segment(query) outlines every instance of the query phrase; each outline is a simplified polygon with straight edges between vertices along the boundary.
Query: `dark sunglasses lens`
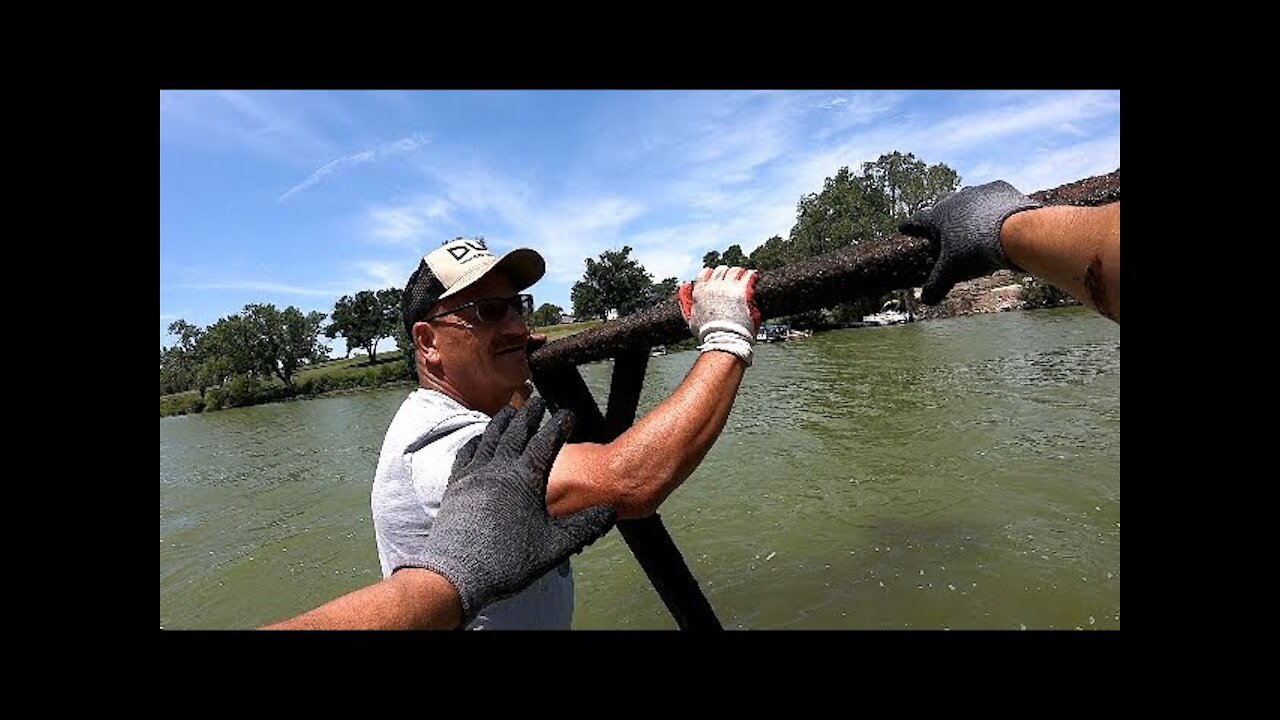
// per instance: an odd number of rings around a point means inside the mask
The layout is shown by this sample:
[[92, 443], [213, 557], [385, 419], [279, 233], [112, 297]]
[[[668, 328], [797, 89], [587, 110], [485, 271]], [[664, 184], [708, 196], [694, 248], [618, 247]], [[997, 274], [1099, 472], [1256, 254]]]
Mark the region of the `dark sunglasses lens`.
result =
[[503, 299], [494, 298], [480, 301], [475, 305], [478, 318], [482, 321], [487, 322], [497, 322], [502, 320], [505, 316], [509, 306], [509, 302]]

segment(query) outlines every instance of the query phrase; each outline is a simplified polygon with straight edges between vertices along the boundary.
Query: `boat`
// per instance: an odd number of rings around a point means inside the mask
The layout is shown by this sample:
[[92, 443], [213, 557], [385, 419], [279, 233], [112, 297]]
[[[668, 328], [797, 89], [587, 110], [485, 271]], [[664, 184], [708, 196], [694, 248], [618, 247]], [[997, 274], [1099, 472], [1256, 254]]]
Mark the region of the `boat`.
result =
[[788, 339], [789, 326], [778, 324], [764, 324], [759, 329], [757, 333], [757, 342], [772, 342], [783, 341]]
[[915, 318], [909, 311], [902, 311], [899, 301], [895, 299], [886, 302], [882, 308], [881, 312], [862, 317], [862, 322], [871, 325], [885, 326], [913, 322]]

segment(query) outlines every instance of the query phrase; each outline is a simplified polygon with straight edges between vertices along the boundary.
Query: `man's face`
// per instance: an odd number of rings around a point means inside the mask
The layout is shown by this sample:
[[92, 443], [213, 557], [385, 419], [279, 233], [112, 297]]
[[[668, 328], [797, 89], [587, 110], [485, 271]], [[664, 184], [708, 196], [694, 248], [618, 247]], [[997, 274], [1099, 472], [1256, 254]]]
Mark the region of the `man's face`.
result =
[[[528, 338], [528, 329], [521, 314], [512, 307], [499, 321], [480, 321], [475, 306], [428, 321], [435, 333], [434, 344], [439, 353], [441, 376], [475, 408], [501, 407], [530, 376], [526, 350]], [[442, 313], [485, 298], [510, 298], [516, 294], [509, 279], [500, 272], [493, 272], [460, 292], [441, 301], [431, 314]]]

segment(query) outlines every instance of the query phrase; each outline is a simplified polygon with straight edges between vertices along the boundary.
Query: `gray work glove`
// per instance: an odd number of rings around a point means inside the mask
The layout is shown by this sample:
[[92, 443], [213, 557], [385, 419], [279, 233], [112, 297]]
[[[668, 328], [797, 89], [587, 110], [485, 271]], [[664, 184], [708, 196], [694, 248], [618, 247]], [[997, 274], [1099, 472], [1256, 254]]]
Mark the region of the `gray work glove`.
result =
[[1022, 270], [1005, 257], [1000, 238], [1001, 227], [1008, 217], [1020, 211], [1042, 207], [1040, 203], [1022, 194], [1006, 181], [995, 181], [982, 185], [969, 187], [942, 197], [934, 206], [918, 211], [898, 228], [902, 233], [927, 238], [938, 252], [938, 258], [922, 291], [921, 299], [928, 304], [938, 304], [957, 282], [982, 277], [1000, 269]]
[[550, 518], [546, 504], [547, 477], [556, 455], [573, 428], [573, 414], [566, 410], [558, 411], [541, 431], [537, 430], [545, 411], [545, 401], [535, 396], [519, 412], [508, 405], [494, 416], [482, 437], [473, 439], [460, 450], [421, 558], [422, 566], [445, 577], [459, 593], [465, 626], [487, 605], [519, 592], [607, 532], [617, 518], [611, 506], [595, 506], [561, 518]]
[[701, 352], [716, 350], [730, 353], [738, 357], [750, 368], [752, 361], [752, 350], [762, 317], [755, 305], [754, 295], [758, 271], [722, 265], [715, 268], [704, 268], [693, 283], [686, 283], [680, 287], [677, 297], [684, 317], [692, 332], [701, 342], [698, 348]]

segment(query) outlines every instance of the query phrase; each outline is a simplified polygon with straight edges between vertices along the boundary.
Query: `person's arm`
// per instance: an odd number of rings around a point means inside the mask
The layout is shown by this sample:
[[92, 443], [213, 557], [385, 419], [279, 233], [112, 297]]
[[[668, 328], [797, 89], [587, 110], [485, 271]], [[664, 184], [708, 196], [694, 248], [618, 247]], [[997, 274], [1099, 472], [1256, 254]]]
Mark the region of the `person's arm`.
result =
[[609, 504], [622, 520], [649, 516], [696, 468], [724, 428], [744, 372], [751, 361], [751, 348], [761, 319], [753, 301], [756, 272], [722, 266], [704, 269], [695, 284], [681, 287], [681, 308], [695, 335], [702, 340], [701, 355], [675, 392], [620, 436], [608, 444], [578, 443], [567, 445], [554, 462], [549, 479], [548, 505], [552, 515], [560, 515], [598, 504]]
[[1003, 249], [1008, 258], [1019, 267], [1070, 294], [1078, 300], [1116, 322], [1120, 323], [1120, 202], [1098, 207], [1055, 206], [1015, 213], [1004, 222], [1000, 234]]
[[462, 606], [457, 590], [441, 575], [421, 568], [402, 568], [381, 582], [352, 592], [297, 617], [261, 628], [267, 630], [381, 630], [454, 629], [462, 623]]
[[546, 408], [542, 398], [533, 398], [519, 411], [507, 406], [494, 416], [482, 436], [473, 439], [459, 451], [436, 518], [422, 551], [382, 582], [350, 593], [300, 616], [263, 628], [286, 630], [321, 629], [450, 629], [469, 623], [484, 606], [517, 593], [607, 532], [616, 520], [612, 507], [589, 507], [568, 517], [550, 518], [547, 508], [547, 472], [572, 429], [573, 418], [569, 410], [558, 411], [544, 428], [538, 430]]
[[982, 185], [969, 187], [941, 198], [934, 206], [920, 210], [899, 227], [903, 233], [928, 238], [939, 255], [922, 290], [921, 299], [928, 304], [939, 303], [957, 282], [978, 278], [1004, 268], [1028, 272], [1060, 288], [1119, 324], [1120, 320], [1120, 203], [1093, 208], [1064, 206], [1045, 207], [1006, 182], [996, 181]]
[[708, 352], [701, 355], [676, 391], [610, 444], [576, 443], [565, 446], [552, 468], [548, 492], [548, 506], [553, 516], [571, 513], [588, 506], [605, 503], [615, 507], [619, 518], [630, 519], [651, 516], [664, 499], [693, 472], [722, 431], [732, 407], [745, 367], [738, 358], [724, 352]]

